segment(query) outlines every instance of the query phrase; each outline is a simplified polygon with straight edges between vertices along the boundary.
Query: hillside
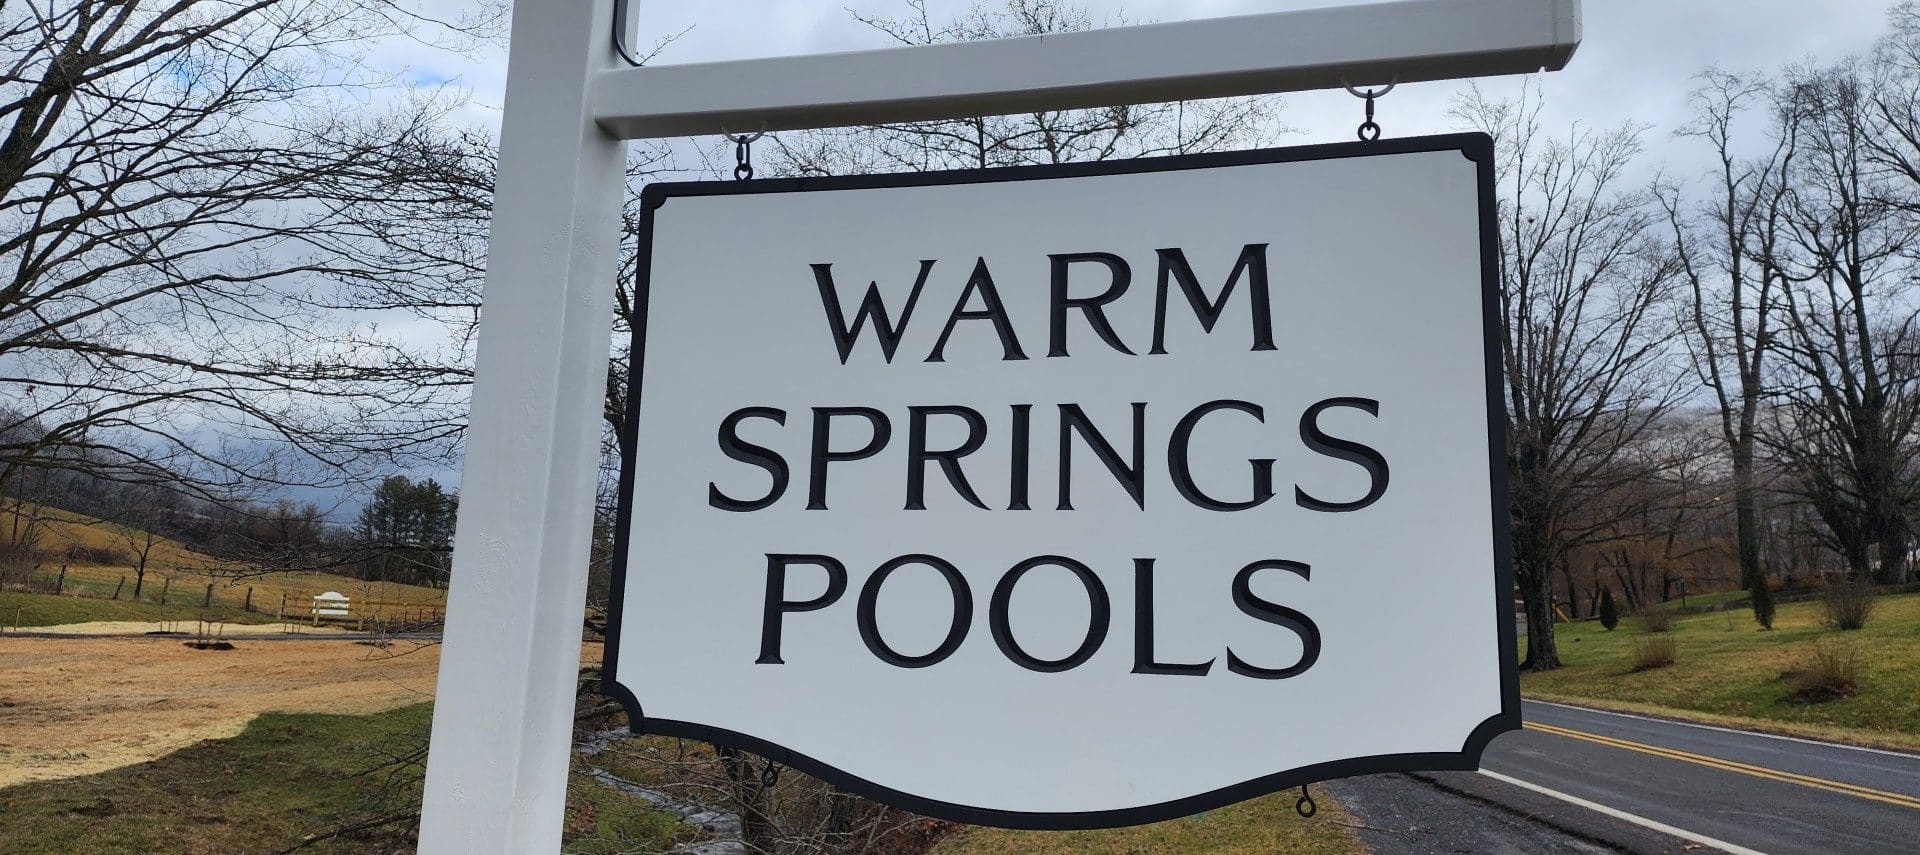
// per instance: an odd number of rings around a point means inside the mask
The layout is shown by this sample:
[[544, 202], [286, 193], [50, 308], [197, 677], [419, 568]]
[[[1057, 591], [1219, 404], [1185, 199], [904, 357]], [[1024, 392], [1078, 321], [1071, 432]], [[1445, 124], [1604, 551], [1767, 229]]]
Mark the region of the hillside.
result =
[[[445, 590], [385, 582], [368, 582], [330, 573], [269, 571], [205, 555], [171, 539], [154, 536], [148, 555], [146, 577], [137, 601], [134, 596], [137, 549], [147, 544], [147, 532], [56, 508], [20, 503], [17, 514], [38, 518], [35, 546], [40, 555], [37, 568], [22, 568], [6, 577], [6, 590], [0, 590], [0, 623], [12, 623], [17, 612], [26, 626], [99, 620], [177, 620], [208, 603], [225, 617], [247, 611], [272, 617], [285, 600], [289, 613], [318, 593], [336, 590], [358, 601], [444, 604]], [[15, 525], [15, 502], [0, 511], [0, 536]], [[38, 595], [50, 594], [57, 585], [61, 596], [57, 602]]]

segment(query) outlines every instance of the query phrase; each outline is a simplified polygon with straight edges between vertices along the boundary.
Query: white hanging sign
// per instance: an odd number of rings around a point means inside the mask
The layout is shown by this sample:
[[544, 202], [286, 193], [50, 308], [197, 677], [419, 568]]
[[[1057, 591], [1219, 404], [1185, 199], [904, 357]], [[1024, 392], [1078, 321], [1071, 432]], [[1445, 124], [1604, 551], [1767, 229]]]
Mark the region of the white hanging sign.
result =
[[1167, 819], [1314, 780], [1390, 770], [1473, 768], [1489, 739], [1519, 724], [1508, 562], [1490, 141], [1471, 135], [1017, 170], [650, 186], [645, 197], [640, 297], [606, 678], [640, 732], [706, 739], [758, 752], [866, 795], [933, 816], [1011, 827], [1090, 828]]

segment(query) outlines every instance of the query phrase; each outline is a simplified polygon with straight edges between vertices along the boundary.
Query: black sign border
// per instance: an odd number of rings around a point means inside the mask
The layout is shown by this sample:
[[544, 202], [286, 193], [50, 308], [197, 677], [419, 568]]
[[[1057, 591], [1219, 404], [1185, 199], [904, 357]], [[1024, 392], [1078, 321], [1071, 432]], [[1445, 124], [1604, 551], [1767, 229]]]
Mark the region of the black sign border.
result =
[[[971, 824], [1028, 830], [1085, 830], [1139, 825], [1179, 818], [1320, 781], [1377, 773], [1476, 770], [1484, 750], [1496, 735], [1521, 728], [1508, 486], [1499, 249], [1493, 141], [1487, 134], [1472, 133], [1087, 163], [894, 174], [731, 181], [667, 182], [651, 184], [643, 190], [629, 382], [601, 691], [625, 707], [632, 733], [694, 739], [753, 752], [865, 797], [926, 816]], [[1499, 628], [1502, 710], [1473, 729], [1459, 752], [1410, 753], [1353, 758], [1294, 768], [1201, 794], [1154, 805], [1090, 812], [1028, 812], [983, 808], [925, 798], [877, 784], [777, 744], [750, 735], [698, 723], [646, 717], [635, 693], [618, 682], [617, 665], [628, 561], [637, 438], [655, 218], [658, 210], [672, 198], [976, 184], [1159, 172], [1448, 151], [1458, 152], [1477, 166], [1478, 180], [1490, 478], [1495, 566], [1495, 617]]]

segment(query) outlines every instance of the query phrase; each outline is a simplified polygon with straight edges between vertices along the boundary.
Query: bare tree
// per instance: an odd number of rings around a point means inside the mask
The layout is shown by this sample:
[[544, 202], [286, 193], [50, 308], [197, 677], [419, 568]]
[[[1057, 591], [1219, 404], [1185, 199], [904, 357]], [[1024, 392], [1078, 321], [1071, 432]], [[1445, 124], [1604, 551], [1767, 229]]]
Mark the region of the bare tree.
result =
[[[424, 18], [400, 0], [19, 0], [0, 10], [0, 388], [12, 420], [41, 426], [29, 441], [0, 441], [0, 487], [23, 466], [76, 465], [104, 477], [221, 495], [251, 484], [337, 483], [352, 477], [363, 459], [446, 451], [435, 439], [450, 405], [407, 343], [314, 309], [309, 297], [326, 282], [381, 278], [389, 272], [343, 247], [366, 243], [348, 213], [353, 200], [379, 196], [408, 180], [394, 152], [435, 114], [410, 101], [372, 109], [386, 81], [359, 63], [359, 52], [376, 40], [457, 31]], [[55, 447], [76, 451], [57, 459], [46, 452]]]
[[[823, 175], [922, 171], [1073, 162], [1180, 154], [1255, 146], [1268, 142], [1283, 130], [1276, 121], [1282, 103], [1276, 98], [1235, 98], [1209, 101], [1122, 106], [1088, 110], [1056, 111], [778, 135], [772, 139], [777, 149], [775, 170], [788, 175]], [[924, 0], [903, 0], [908, 14], [897, 18], [863, 17], [859, 20], [903, 45], [921, 45], [1078, 31], [1125, 22], [1096, 23], [1084, 8], [1063, 0], [1000, 0], [994, 4], [978, 3], [945, 24], [935, 23]]]
[[141, 594], [150, 559], [158, 545], [166, 539], [160, 531], [170, 523], [179, 501], [177, 493], [159, 488], [129, 485], [121, 497], [124, 509], [118, 518], [120, 539], [127, 547], [134, 563], [135, 583], [132, 595], [137, 602]]
[[1786, 220], [1792, 243], [1778, 263], [1797, 270], [1782, 303], [1788, 339], [1778, 385], [1783, 399], [1763, 439], [1790, 477], [1787, 486], [1820, 514], [1828, 540], [1857, 578], [1876, 571], [1884, 581], [1902, 581], [1908, 576], [1913, 534], [1907, 515], [1916, 500], [1914, 431], [1920, 410], [1920, 314], [1908, 287], [1908, 252], [1916, 233], [1916, 219], [1896, 201], [1901, 193], [1875, 154], [1884, 130], [1866, 93], [1871, 88], [1860, 62], [1850, 61], [1831, 68], [1792, 71], [1780, 97], [1780, 108], [1795, 115], [1804, 156], [1796, 161]]
[[1614, 523], [1637, 512], [1623, 486], [1652, 476], [1660, 455], [1634, 455], [1678, 398], [1678, 382], [1667, 364], [1667, 346], [1674, 334], [1661, 315], [1676, 267], [1655, 236], [1660, 222], [1647, 192], [1623, 188], [1631, 162], [1642, 152], [1641, 127], [1629, 126], [1598, 133], [1575, 127], [1564, 140], [1547, 137], [1541, 123], [1542, 100], [1532, 88], [1512, 102], [1490, 100], [1476, 87], [1454, 104], [1455, 119], [1494, 137], [1501, 198], [1502, 294], [1514, 564], [1528, 619], [1527, 669], [1542, 670], [1560, 667], [1553, 631], [1552, 579], [1575, 547], [1605, 539]]
[[[1765, 78], [1710, 69], [1700, 76], [1701, 84], [1693, 93], [1694, 119], [1677, 134], [1706, 141], [1714, 153], [1714, 168], [1700, 204], [1690, 204], [1679, 186], [1665, 185], [1656, 192], [1671, 229], [1681, 273], [1692, 297], [1682, 313], [1687, 345], [1696, 379], [1714, 398], [1722, 443], [1731, 462], [1736, 530], [1735, 543], [1742, 587], [1752, 588], [1761, 573], [1760, 493], [1755, 480], [1759, 419], [1765, 401], [1767, 360], [1775, 345], [1777, 308], [1787, 284], [1776, 260], [1781, 252], [1783, 203], [1797, 147], [1797, 126], [1792, 113], [1772, 110], [1772, 86]], [[1736, 122], [1759, 106], [1774, 118], [1764, 155], [1746, 160], [1736, 155]]]

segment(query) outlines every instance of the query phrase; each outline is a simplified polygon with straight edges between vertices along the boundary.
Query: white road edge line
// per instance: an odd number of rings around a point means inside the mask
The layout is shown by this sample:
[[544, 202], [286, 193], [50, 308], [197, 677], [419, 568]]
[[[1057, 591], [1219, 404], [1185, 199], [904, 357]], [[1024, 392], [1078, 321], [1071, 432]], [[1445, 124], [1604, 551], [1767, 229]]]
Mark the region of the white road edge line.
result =
[[1691, 832], [1528, 782], [1484, 769], [1478, 773], [1496, 780], [1516, 786], [1624, 821], [1689, 841], [1722, 850], [1733, 855], [1766, 855], [1761, 852]]
[[1675, 725], [1724, 733], [1770, 739], [1895, 757], [1909, 760], [1920, 759], [1920, 753], [1898, 751], [1852, 745], [1805, 738], [1697, 723], [1621, 712], [1578, 705], [1526, 698], [1524, 702], [1529, 703], [1663, 724]]

